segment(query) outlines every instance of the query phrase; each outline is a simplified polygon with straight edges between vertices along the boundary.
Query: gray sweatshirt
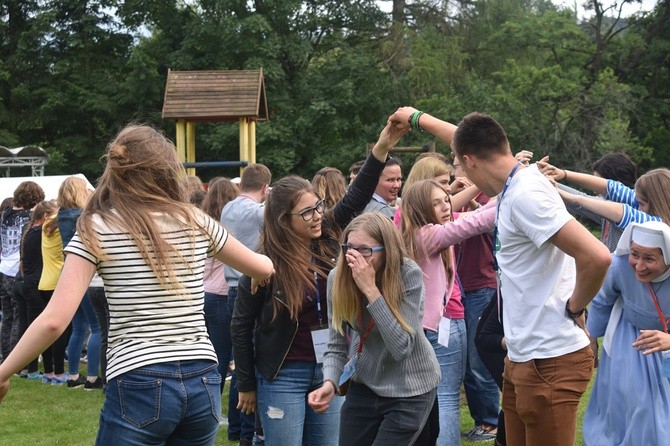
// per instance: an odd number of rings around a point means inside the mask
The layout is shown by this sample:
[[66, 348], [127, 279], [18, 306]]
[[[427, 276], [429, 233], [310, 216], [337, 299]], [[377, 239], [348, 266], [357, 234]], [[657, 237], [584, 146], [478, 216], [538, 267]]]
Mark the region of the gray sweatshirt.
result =
[[[440, 370], [434, 351], [424, 333], [422, 325], [424, 292], [421, 268], [409, 258], [405, 258], [401, 272], [405, 290], [404, 298], [400, 308], [400, 312], [412, 329], [412, 334], [405, 331], [391, 312], [383, 296], [367, 306], [362, 310], [363, 328], [357, 320], [353, 327], [358, 333], [351, 350], [357, 352], [360, 336], [367, 332], [370, 321], [375, 321], [363, 344], [361, 353], [354, 353], [356, 357], [356, 372], [352, 380], [368, 387], [378, 395], [385, 397], [409, 397], [423, 394], [435, 388], [440, 380]], [[329, 273], [327, 289], [329, 325], [329, 341], [323, 364], [324, 381], [329, 380], [338, 383], [348, 356], [347, 340], [332, 327], [332, 289], [336, 268]]]

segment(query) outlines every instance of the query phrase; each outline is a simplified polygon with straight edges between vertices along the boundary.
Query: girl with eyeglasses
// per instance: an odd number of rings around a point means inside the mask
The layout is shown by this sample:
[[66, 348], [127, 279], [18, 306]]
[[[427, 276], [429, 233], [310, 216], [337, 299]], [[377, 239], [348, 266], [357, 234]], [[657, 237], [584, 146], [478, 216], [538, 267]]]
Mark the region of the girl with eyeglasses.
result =
[[[337, 265], [328, 278], [328, 296], [330, 328], [328, 345], [324, 365], [324, 384], [309, 395], [309, 404], [318, 412], [328, 411], [337, 401], [337, 393], [346, 393], [346, 399], [341, 410], [339, 445], [412, 445], [419, 434], [433, 405], [440, 374], [435, 355], [422, 331], [422, 320], [424, 290], [421, 270], [417, 264], [406, 256], [404, 244], [393, 223], [382, 214], [366, 213], [353, 220], [343, 233], [344, 244]], [[347, 330], [350, 326], [358, 335], [352, 346], [355, 352], [348, 362]]]
[[464, 377], [467, 349], [464, 306], [461, 301], [461, 291], [457, 277], [453, 246], [473, 236], [493, 230], [495, 207], [492, 202], [479, 210], [454, 220], [450, 198], [439, 183], [433, 180], [421, 180], [410, 185], [403, 193], [401, 232], [410, 257], [422, 268], [425, 298], [422, 328], [437, 357], [442, 376], [438, 386], [437, 395], [438, 411], [434, 412], [421, 438], [425, 436], [431, 439], [420, 444], [435, 444], [436, 435], [438, 445], [460, 445], [460, 389]]
[[231, 325], [239, 395], [238, 409], [248, 414], [258, 410], [264, 430], [266, 446], [303, 445], [327, 446], [337, 444], [342, 398], [337, 398], [328, 410], [319, 415], [307, 403], [307, 394], [323, 384], [322, 362], [328, 333], [328, 305], [326, 301], [326, 278], [333, 267], [340, 248], [338, 242], [340, 232], [369, 202], [385, 164], [388, 151], [408, 130], [402, 126], [387, 124], [367, 161], [343, 198], [330, 211], [308, 181], [296, 176], [285, 177], [274, 184], [265, 206], [264, 225], [259, 243], [260, 251], [272, 259], [276, 272], [270, 281], [257, 289], [247, 276], [240, 280]]

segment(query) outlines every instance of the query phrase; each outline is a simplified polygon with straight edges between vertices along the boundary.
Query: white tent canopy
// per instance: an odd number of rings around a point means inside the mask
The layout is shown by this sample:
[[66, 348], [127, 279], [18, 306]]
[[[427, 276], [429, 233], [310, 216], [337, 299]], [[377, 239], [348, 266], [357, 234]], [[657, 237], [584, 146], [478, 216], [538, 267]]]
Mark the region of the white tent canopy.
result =
[[26, 177], [14, 177], [0, 178], [0, 201], [4, 200], [5, 198], [13, 196], [15, 190], [18, 185], [25, 181], [32, 181], [41, 186], [45, 193], [45, 199], [48, 200], [57, 198], [59, 188], [62, 182], [67, 178], [73, 176], [80, 178], [86, 181], [88, 187], [92, 190], [94, 190], [93, 186], [83, 174], [76, 174], [72, 175], [60, 175], [48, 176]]

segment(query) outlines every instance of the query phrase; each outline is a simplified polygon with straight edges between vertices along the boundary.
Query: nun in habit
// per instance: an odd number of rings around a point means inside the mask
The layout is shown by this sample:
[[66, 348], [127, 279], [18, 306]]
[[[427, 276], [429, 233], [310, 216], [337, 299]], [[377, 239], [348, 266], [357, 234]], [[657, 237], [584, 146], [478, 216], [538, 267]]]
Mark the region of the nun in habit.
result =
[[633, 223], [626, 228], [614, 253], [611, 265], [603, 285], [591, 304], [587, 325], [592, 339], [604, 336], [602, 355], [583, 423], [584, 444], [588, 446], [643, 445], [670, 445], [670, 336], [667, 329], [670, 324], [670, 233], [670, 227], [663, 222], [647, 222], [642, 224]]

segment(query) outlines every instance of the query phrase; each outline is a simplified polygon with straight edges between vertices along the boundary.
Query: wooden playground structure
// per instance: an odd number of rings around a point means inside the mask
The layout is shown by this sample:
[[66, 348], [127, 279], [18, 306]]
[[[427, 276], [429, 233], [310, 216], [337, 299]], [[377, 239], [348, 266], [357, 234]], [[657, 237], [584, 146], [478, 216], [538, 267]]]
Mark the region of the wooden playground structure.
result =
[[[240, 160], [229, 164], [240, 166], [240, 174], [246, 164], [256, 162], [256, 122], [268, 121], [268, 111], [263, 70], [250, 70], [168, 71], [162, 115], [164, 119], [176, 119], [176, 148], [183, 163], [193, 166], [207, 163], [196, 163], [196, 152], [195, 123], [200, 122], [239, 122]], [[187, 167], [188, 175], [195, 175], [195, 167]]]

